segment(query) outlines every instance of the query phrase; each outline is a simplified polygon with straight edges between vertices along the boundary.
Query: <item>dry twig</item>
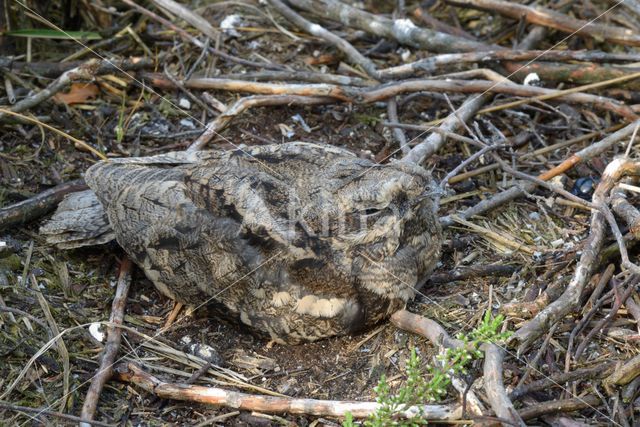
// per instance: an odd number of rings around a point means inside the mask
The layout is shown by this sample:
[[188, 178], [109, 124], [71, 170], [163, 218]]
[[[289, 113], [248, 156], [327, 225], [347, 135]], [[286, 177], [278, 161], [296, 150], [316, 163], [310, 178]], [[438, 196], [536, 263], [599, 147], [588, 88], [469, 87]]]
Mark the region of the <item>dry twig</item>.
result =
[[[604, 213], [599, 209], [592, 212], [589, 236], [586, 241], [573, 278], [562, 295], [542, 311], [533, 319], [525, 323], [510, 339], [511, 343], [519, 344], [518, 350], [520, 354], [532, 344], [534, 340], [544, 333], [549, 327], [577, 307], [584, 287], [593, 273], [603, 241], [607, 222]], [[593, 203], [598, 206], [603, 205], [607, 201], [609, 193], [614, 186], [623, 176], [640, 174], [640, 165], [625, 159], [616, 159], [607, 166], [593, 196]]]
[[103, 351], [99, 369], [93, 377], [82, 407], [81, 416], [84, 419], [91, 420], [94, 418], [100, 394], [107, 380], [111, 377], [113, 370], [113, 365], [117, 355], [120, 346], [121, 336], [121, 329], [117, 326], [123, 323], [125, 307], [131, 279], [132, 262], [128, 258], [124, 258], [121, 264], [116, 291], [112, 304], [112, 310], [108, 327], [107, 328], [107, 341]]
[[553, 28], [565, 32], [574, 33], [625, 45], [640, 46], [640, 37], [631, 30], [572, 18], [564, 14], [546, 8], [529, 6], [501, 0], [445, 0], [450, 4], [458, 6], [474, 8], [499, 13], [517, 20], [524, 19], [529, 23]]

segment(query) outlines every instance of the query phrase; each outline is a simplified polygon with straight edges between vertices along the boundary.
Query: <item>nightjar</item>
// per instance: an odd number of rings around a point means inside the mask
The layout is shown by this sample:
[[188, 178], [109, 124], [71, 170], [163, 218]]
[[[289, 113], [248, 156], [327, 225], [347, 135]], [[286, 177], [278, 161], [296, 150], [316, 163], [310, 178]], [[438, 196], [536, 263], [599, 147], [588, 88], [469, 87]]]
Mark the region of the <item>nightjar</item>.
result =
[[380, 165], [333, 146], [296, 142], [224, 151], [178, 152], [149, 157], [115, 159], [98, 163], [87, 170], [84, 178], [91, 190], [70, 195], [60, 205], [53, 217], [41, 229], [48, 242], [67, 249], [115, 240], [163, 294], [191, 306], [210, 305], [222, 311], [227, 319], [233, 319], [277, 342], [292, 344], [359, 331], [380, 321], [404, 306], [427, 280], [439, 258], [442, 238], [433, 197], [434, 185], [429, 173], [419, 166], [400, 162]]

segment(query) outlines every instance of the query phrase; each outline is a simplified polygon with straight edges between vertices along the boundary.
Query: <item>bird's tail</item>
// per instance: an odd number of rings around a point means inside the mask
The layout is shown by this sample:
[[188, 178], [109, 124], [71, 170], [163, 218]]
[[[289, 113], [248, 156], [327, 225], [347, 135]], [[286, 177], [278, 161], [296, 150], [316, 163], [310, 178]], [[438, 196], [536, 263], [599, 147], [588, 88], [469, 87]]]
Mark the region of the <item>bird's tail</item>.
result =
[[87, 190], [67, 195], [59, 205], [55, 213], [40, 229], [40, 233], [45, 236], [47, 243], [52, 244], [62, 249], [71, 249], [86, 246], [103, 244], [115, 240], [115, 235], [109, 223], [105, 210], [92, 190]]

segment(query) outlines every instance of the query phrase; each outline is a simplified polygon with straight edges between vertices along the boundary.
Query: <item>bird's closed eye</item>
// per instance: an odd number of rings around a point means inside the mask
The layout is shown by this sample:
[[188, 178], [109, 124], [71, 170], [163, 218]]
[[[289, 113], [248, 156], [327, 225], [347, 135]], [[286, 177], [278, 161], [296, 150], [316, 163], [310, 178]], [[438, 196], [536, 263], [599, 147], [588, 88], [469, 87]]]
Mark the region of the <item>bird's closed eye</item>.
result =
[[359, 211], [365, 216], [372, 216], [380, 213], [381, 211], [380, 209], [374, 208], [369, 208]]

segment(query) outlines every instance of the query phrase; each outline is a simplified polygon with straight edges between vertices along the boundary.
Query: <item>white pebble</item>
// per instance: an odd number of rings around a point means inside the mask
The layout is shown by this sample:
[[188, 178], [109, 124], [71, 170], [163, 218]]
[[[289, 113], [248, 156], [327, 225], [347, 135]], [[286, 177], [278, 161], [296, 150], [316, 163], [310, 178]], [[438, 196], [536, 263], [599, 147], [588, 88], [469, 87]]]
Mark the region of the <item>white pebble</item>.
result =
[[99, 342], [103, 342], [105, 338], [105, 334], [101, 331], [103, 325], [99, 322], [93, 322], [89, 327], [89, 331], [93, 338], [97, 340]]
[[179, 101], [179, 106], [184, 109], [188, 109], [187, 110], [191, 108], [191, 103], [188, 99], [184, 98], [180, 98]]
[[523, 82], [523, 85], [527, 86], [528, 85], [534, 85], [541, 81], [537, 73], [533, 72], [535, 73], [531, 73], [526, 76]]

